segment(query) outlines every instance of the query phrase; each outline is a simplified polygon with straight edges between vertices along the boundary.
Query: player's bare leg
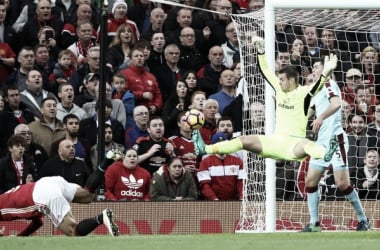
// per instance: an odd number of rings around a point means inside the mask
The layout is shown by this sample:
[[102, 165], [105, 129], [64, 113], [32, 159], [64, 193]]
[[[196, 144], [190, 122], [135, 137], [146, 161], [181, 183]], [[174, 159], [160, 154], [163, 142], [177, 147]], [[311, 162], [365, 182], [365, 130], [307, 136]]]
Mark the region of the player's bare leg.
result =
[[75, 228], [77, 225], [75, 218], [73, 216], [71, 211], [69, 211], [64, 217], [61, 223], [59, 224], [58, 229], [60, 229], [65, 235], [70, 236], [75, 236]]

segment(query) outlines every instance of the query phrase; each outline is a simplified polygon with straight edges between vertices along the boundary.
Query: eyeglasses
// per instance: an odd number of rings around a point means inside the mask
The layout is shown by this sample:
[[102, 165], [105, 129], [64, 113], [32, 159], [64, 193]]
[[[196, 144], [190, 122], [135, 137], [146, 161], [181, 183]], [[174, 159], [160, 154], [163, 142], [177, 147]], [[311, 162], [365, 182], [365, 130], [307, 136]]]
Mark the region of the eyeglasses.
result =
[[236, 30], [234, 29], [228, 29], [225, 31], [230, 32], [234, 32]]

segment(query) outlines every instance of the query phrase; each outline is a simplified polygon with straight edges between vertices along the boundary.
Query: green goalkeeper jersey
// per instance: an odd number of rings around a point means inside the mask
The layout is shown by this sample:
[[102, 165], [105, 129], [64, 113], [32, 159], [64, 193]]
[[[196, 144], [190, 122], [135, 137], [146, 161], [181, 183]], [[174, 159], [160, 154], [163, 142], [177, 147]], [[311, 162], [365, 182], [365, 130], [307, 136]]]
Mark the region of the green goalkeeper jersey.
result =
[[306, 130], [308, 119], [307, 115], [310, 104], [311, 98], [322, 89], [325, 82], [324, 77], [321, 77], [314, 85], [304, 86], [299, 85], [293, 90], [289, 92], [283, 92], [279, 84], [279, 80], [272, 72], [269, 68], [264, 54], [259, 54], [258, 58], [259, 60], [259, 66], [263, 76], [276, 92], [276, 119], [275, 134], [280, 135], [296, 137], [306, 137]]

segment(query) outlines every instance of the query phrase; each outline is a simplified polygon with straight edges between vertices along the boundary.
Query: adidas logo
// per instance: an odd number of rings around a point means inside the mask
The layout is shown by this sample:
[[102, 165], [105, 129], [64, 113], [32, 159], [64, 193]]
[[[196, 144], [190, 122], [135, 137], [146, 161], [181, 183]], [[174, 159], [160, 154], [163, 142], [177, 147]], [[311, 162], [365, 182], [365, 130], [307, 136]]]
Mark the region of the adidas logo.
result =
[[138, 189], [144, 184], [144, 180], [142, 179], [136, 180], [134, 176], [131, 174], [128, 179], [128, 177], [121, 176], [121, 181], [129, 188], [134, 189]]

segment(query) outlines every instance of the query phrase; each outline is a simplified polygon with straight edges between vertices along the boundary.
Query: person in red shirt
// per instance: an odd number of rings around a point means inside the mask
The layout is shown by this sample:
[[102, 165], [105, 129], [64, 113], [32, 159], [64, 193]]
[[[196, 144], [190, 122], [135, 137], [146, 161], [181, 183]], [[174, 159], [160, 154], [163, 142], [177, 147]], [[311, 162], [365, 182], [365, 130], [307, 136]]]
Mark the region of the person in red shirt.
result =
[[129, 84], [129, 88], [135, 96], [136, 105], [142, 105], [146, 106], [149, 110], [151, 114], [156, 114], [160, 112], [163, 106], [163, 102], [161, 92], [155, 76], [149, 72], [145, 68], [145, 64], [144, 53], [142, 49], [134, 48], [131, 53], [131, 63], [129, 67], [120, 72], [125, 76], [126, 80]]
[[[239, 158], [230, 154], [221, 155], [219, 154], [215, 154], [205, 157], [202, 161], [197, 175], [200, 183], [202, 195], [208, 200], [242, 200], [243, 196], [243, 181], [247, 175], [244, 169], [242, 160]], [[217, 132], [212, 138], [212, 144], [222, 141], [227, 140], [227, 135], [221, 132]]]
[[28, 236], [32, 234], [41, 227], [43, 223], [41, 218], [45, 215], [52, 221], [53, 225], [57, 227], [67, 236], [83, 236], [88, 234], [95, 230], [99, 225], [104, 224], [109, 232], [113, 236], [118, 236], [119, 232], [118, 227], [113, 220], [113, 212], [108, 208], [104, 210], [98, 215], [92, 218], [85, 219], [77, 223], [71, 211], [70, 203], [91, 203], [94, 199], [96, 194], [96, 190], [99, 186], [103, 178], [104, 172], [111, 163], [121, 157], [120, 153], [109, 151], [106, 158], [98, 167], [88, 179], [85, 188], [83, 188], [76, 184], [68, 182], [59, 176], [47, 177], [42, 178], [37, 181], [17, 186], [0, 195], [0, 221], [9, 221], [21, 219], [31, 220], [31, 222], [27, 227], [17, 234], [17, 236]]
[[149, 189], [151, 180], [151, 176], [149, 172], [143, 168], [138, 165], [138, 155], [136, 150], [132, 149], [128, 149], [125, 153], [125, 155], [122, 161], [118, 161], [116, 162], [108, 168], [105, 174], [105, 186], [106, 190], [105, 195], [106, 200], [121, 201], [119, 200], [132, 201], [150, 201], [150, 194]]

